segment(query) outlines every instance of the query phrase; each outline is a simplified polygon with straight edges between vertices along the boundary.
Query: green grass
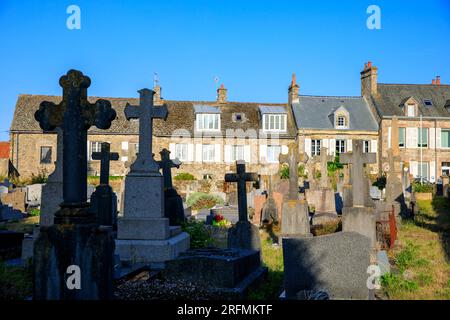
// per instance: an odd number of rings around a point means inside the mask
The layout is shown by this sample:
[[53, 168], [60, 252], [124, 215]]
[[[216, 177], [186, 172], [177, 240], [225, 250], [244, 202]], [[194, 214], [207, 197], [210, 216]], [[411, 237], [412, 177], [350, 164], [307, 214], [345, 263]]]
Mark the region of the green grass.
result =
[[30, 268], [12, 267], [7, 266], [0, 260], [0, 300], [22, 300], [28, 297], [32, 294], [32, 272]]

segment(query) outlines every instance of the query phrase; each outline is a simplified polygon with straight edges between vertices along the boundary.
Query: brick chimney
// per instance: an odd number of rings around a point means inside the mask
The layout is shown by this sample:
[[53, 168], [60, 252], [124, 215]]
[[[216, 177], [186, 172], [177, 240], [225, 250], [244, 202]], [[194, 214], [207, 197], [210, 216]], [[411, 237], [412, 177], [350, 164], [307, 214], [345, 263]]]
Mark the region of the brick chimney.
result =
[[435, 85], [436, 84], [436, 80], [434, 79], [432, 79], [432, 85]]
[[217, 89], [217, 102], [220, 103], [226, 103], [227, 101], [227, 89], [223, 86], [225, 85], [221, 84], [220, 88]]
[[361, 95], [365, 97], [368, 97], [372, 95], [372, 96], [377, 94], [377, 74], [378, 68], [374, 66], [373, 66], [371, 60], [364, 65], [364, 70], [360, 72], [361, 76]]
[[440, 76], [436, 76], [436, 83], [435, 81], [436, 85], [440, 86], [441, 83]]
[[288, 90], [288, 101], [289, 105], [293, 103], [298, 103], [299, 101], [299, 86], [296, 82], [296, 77], [295, 73], [293, 73], [291, 83]]
[[153, 97], [153, 101], [154, 105], [162, 105], [162, 100], [163, 100], [161, 96], [161, 90], [162, 90], [159, 84], [155, 84], [153, 90], [155, 92]]

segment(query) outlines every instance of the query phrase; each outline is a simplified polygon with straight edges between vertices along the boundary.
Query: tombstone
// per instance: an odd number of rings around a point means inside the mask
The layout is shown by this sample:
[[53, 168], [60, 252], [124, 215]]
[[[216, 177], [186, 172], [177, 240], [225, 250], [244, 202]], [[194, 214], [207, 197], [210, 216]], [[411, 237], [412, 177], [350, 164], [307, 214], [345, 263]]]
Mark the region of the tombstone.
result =
[[376, 239], [375, 210], [372, 206], [373, 202], [370, 198], [368, 190], [368, 182], [364, 168], [364, 164], [376, 163], [376, 153], [363, 153], [363, 140], [353, 140], [353, 153], [344, 153], [340, 155], [340, 162], [344, 164], [351, 164], [351, 193], [352, 202], [351, 206], [344, 202], [344, 206], [342, 212], [342, 227], [343, 231], [353, 231], [366, 236], [371, 240], [373, 246], [375, 246]]
[[[94, 104], [88, 103], [87, 90], [91, 83], [89, 78], [77, 70], [70, 70], [67, 74], [61, 77], [59, 82], [63, 90], [62, 100], [59, 104], [43, 101], [34, 115], [43, 131], [51, 131], [57, 127], [61, 128], [63, 144], [63, 201], [59, 209], [54, 216], [54, 226], [41, 226], [34, 248], [34, 293], [33, 298], [37, 300], [50, 300], [111, 299], [113, 295], [113, 265], [114, 243], [112, 227], [100, 226], [96, 223], [95, 216], [90, 212], [87, 200], [87, 130], [93, 125], [100, 129], [108, 129], [117, 115], [108, 100], [97, 100]], [[75, 276], [79, 276], [80, 288], [76, 290], [66, 284], [68, 272]]]
[[139, 119], [139, 152], [135, 160], [125, 178], [123, 197], [123, 216], [118, 222], [118, 231], [116, 243], [117, 252], [122, 262], [131, 264], [133, 269], [141, 264], [159, 267], [164, 267], [165, 262], [175, 258], [179, 253], [188, 249], [190, 241], [187, 233], [182, 232], [179, 226], [169, 227], [169, 219], [165, 217], [163, 178], [159, 171], [158, 163], [154, 160], [152, 152], [152, 131], [154, 118], [166, 119], [168, 112], [166, 106], [158, 107], [153, 106], [154, 91], [147, 89], [139, 90], [140, 102], [138, 106], [127, 105], [125, 109], [125, 115], [128, 120], [135, 118]]
[[296, 142], [289, 145], [289, 153], [285, 156], [280, 155], [280, 161], [288, 161], [289, 167], [289, 190], [287, 200], [283, 202], [281, 212], [282, 210], [281, 221], [281, 236], [302, 235], [310, 235], [309, 211], [308, 204], [305, 200], [299, 200], [298, 173], [299, 154]]
[[100, 169], [100, 184], [95, 189], [90, 200], [92, 213], [97, 217], [97, 222], [101, 225], [113, 226], [113, 230], [117, 231], [117, 197], [109, 184], [109, 175], [110, 161], [115, 161], [119, 160], [119, 153], [110, 153], [110, 144], [105, 142], [101, 144], [101, 152], [92, 152], [92, 160], [101, 160]]
[[374, 200], [381, 200], [382, 194], [381, 190], [376, 186], [371, 186], [370, 189], [370, 197]]
[[281, 215], [281, 210], [283, 195], [278, 192], [273, 192], [273, 176], [268, 176], [268, 186], [267, 197], [262, 209], [261, 218], [261, 223], [264, 225], [273, 223], [278, 222], [279, 215]]
[[23, 219], [23, 213], [19, 210], [13, 208], [13, 207], [6, 205], [0, 205], [0, 221], [11, 221]]
[[10, 191], [12, 192], [0, 194], [0, 201], [2, 204], [10, 206], [16, 210], [18, 210], [22, 212], [26, 212], [26, 192], [21, 188], [17, 188]]
[[371, 243], [369, 238], [354, 232], [339, 232], [333, 234], [315, 237], [303, 238], [283, 238], [284, 279], [286, 299], [306, 299], [307, 294], [321, 291], [326, 293], [332, 299], [369, 299], [369, 290], [366, 283], [369, 276], [367, 269], [370, 264]]
[[41, 202], [42, 195], [42, 191], [43, 187], [46, 184], [33, 184], [25, 187], [26, 193], [26, 204], [29, 206], [40, 206]]
[[171, 169], [174, 168], [179, 168], [181, 163], [178, 159], [170, 160], [170, 150], [164, 149], [160, 152], [161, 160], [157, 162], [162, 171], [164, 182], [164, 197], [165, 217], [169, 219], [169, 226], [176, 226], [182, 224], [185, 220], [185, 216], [182, 198], [177, 192], [177, 190], [173, 187]]
[[328, 177], [328, 161], [333, 161], [332, 156], [327, 156], [327, 148], [323, 147], [320, 154], [320, 167], [321, 177], [318, 186], [316, 183], [314, 188], [310, 188], [305, 190], [306, 199], [309, 205], [315, 208], [315, 212], [313, 218], [313, 225], [322, 224], [331, 221], [335, 221], [337, 217], [334, 191], [331, 187]]
[[257, 185], [259, 181], [259, 176], [255, 173], [247, 173], [245, 170], [245, 161], [236, 161], [236, 173], [231, 173], [225, 174], [224, 180], [227, 182], [236, 182], [237, 184], [239, 220], [234, 226], [229, 229], [228, 238], [228, 247], [231, 248], [260, 251], [260, 240], [259, 229], [248, 220], [246, 189], [246, 182], [253, 182]]

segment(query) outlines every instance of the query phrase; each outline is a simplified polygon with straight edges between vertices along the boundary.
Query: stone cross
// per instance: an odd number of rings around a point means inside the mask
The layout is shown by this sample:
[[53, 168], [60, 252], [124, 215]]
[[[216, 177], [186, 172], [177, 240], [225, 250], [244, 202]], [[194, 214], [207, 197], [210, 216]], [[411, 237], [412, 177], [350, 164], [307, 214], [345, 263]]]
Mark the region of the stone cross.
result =
[[344, 164], [351, 164], [351, 177], [352, 187], [353, 207], [364, 207], [366, 202], [365, 201], [365, 197], [367, 193], [365, 191], [368, 187], [366, 181], [364, 168], [364, 164], [376, 163], [376, 153], [363, 153], [363, 140], [353, 140], [353, 147], [351, 153], [344, 153], [340, 154], [340, 162]]
[[258, 174], [254, 173], [247, 173], [245, 170], [245, 161], [240, 160], [236, 162], [236, 173], [231, 173], [225, 174], [225, 182], [237, 182], [238, 186], [238, 204], [239, 220], [240, 222], [244, 221], [248, 221], [247, 205], [247, 201], [246, 182], [252, 181], [258, 184], [260, 178]]
[[392, 120], [391, 121], [391, 147], [394, 156], [399, 156], [399, 133], [398, 120], [397, 116], [393, 116]]
[[61, 77], [59, 82], [63, 90], [63, 96], [62, 101], [58, 104], [46, 101], [43, 101], [35, 113], [35, 118], [39, 123], [41, 128], [45, 131], [51, 131], [59, 127], [63, 133], [63, 206], [79, 206], [87, 203], [87, 130], [94, 125], [100, 129], [108, 129], [116, 116], [115, 110], [111, 108], [111, 104], [108, 100], [99, 99], [93, 104], [89, 103], [87, 97], [87, 88], [91, 85], [90, 77], [84, 76], [82, 72], [74, 70], [69, 70], [67, 74]]
[[288, 200], [298, 200], [298, 169], [299, 157], [297, 145], [296, 143], [291, 143], [289, 146], [289, 151], [287, 155], [281, 154], [279, 156], [279, 163], [288, 163], [289, 167], [289, 187]]
[[100, 184], [103, 185], [108, 185], [109, 183], [110, 161], [115, 161], [119, 160], [119, 154], [117, 153], [110, 153], [110, 144], [105, 142], [104, 141], [101, 145], [101, 152], [93, 152], [92, 155], [92, 159], [95, 160], [99, 160], [101, 161], [100, 172]]
[[164, 187], [165, 189], [169, 189], [173, 188], [172, 182], [172, 178], [171, 169], [174, 168], [179, 168], [181, 164], [181, 162], [177, 159], [171, 160], [170, 157], [170, 151], [164, 148], [160, 151], [161, 160], [157, 162], [159, 166], [162, 170], [162, 172], [164, 180]]
[[329, 184], [328, 177], [328, 161], [333, 161], [332, 156], [328, 156], [327, 151], [328, 150], [326, 147], [322, 147], [320, 151], [320, 173], [321, 171], [320, 185], [319, 183], [320, 188], [328, 188]]
[[166, 120], [168, 113], [167, 106], [154, 107], [153, 102], [154, 91], [145, 88], [138, 91], [140, 95], [140, 104], [137, 106], [133, 106], [127, 103], [125, 110], [125, 116], [127, 120], [134, 119], [139, 119], [139, 152], [137, 155], [136, 161], [130, 167], [131, 171], [150, 172], [157, 172], [159, 175], [159, 166], [153, 158], [152, 149], [152, 143], [153, 121], [154, 118], [158, 118]]

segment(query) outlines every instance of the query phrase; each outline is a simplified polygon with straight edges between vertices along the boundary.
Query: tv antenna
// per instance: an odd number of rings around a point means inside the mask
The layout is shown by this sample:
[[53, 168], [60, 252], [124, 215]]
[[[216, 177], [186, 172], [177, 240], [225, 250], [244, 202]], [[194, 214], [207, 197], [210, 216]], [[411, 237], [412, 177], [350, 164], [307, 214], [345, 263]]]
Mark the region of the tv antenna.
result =
[[153, 76], [154, 86], [155, 87], [159, 85], [159, 77], [157, 72], [154, 72]]

